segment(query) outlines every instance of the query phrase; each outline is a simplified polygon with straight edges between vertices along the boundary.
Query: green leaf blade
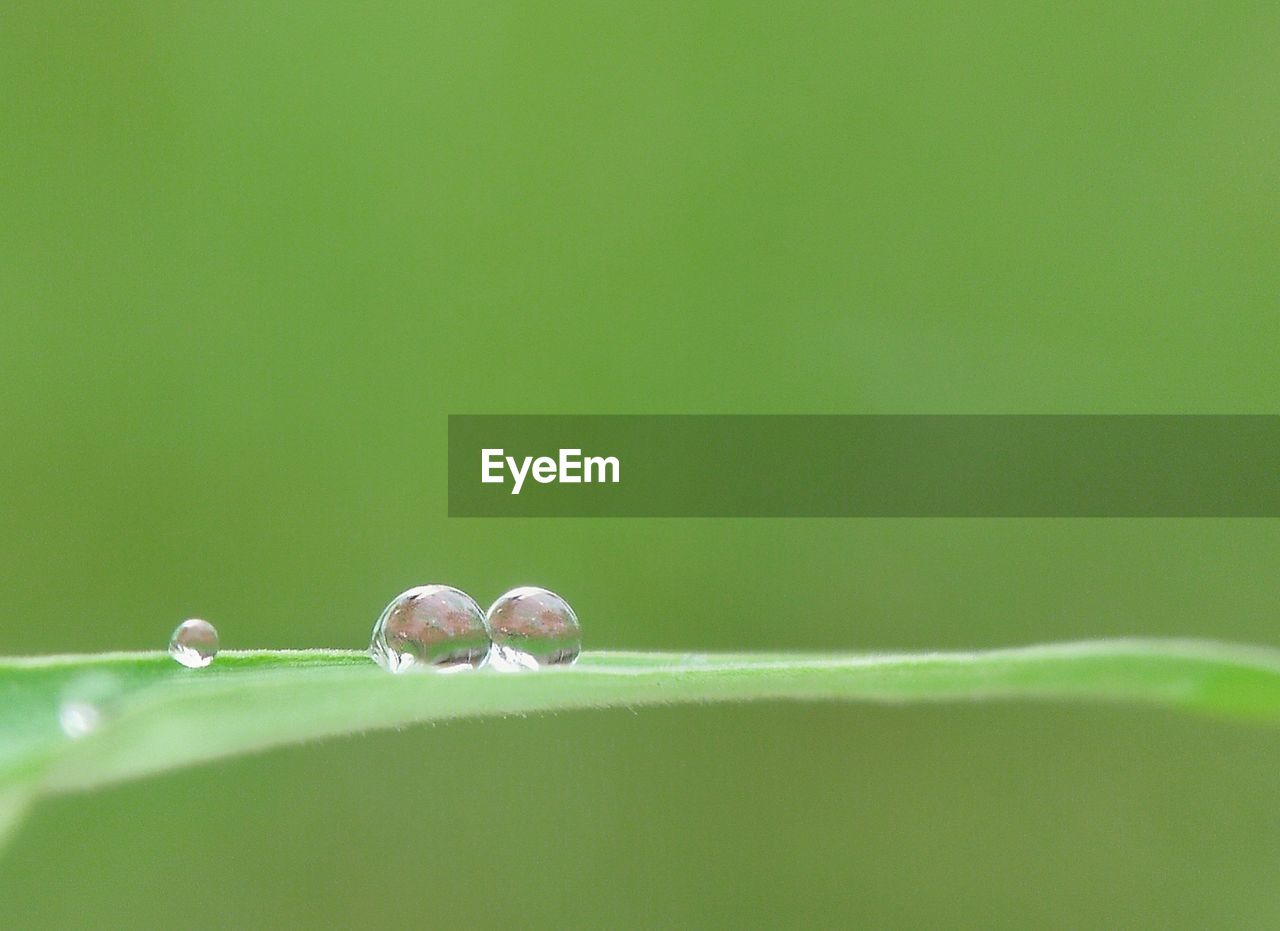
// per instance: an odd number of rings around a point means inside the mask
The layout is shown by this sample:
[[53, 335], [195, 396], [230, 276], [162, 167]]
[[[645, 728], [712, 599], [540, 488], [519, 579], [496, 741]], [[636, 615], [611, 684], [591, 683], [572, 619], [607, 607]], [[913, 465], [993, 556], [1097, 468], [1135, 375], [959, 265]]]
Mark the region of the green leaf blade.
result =
[[[15, 823], [27, 801], [42, 794], [83, 790], [184, 766], [309, 740], [448, 719], [583, 708], [764, 700], [908, 702], [1034, 700], [1141, 703], [1280, 723], [1280, 651], [1206, 641], [1110, 640], [974, 652], [867, 655], [587, 653], [576, 666], [507, 675], [491, 670], [389, 675], [359, 652], [324, 650], [228, 652], [203, 671], [181, 668], [163, 653], [0, 659], [0, 822]], [[68, 734], [61, 713], [69, 702], [82, 702], [98, 715], [97, 726], [77, 738]]]

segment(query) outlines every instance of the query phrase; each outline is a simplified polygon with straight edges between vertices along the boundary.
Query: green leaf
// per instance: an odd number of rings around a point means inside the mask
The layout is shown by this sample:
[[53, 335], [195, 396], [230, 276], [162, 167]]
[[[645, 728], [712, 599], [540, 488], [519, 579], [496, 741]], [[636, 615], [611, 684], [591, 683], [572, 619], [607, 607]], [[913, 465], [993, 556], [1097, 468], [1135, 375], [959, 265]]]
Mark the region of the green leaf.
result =
[[17, 822], [28, 803], [43, 794], [82, 790], [192, 764], [318, 738], [443, 719], [590, 707], [766, 700], [909, 702], [1014, 699], [1132, 702], [1280, 722], [1280, 650], [1200, 641], [1113, 640], [973, 652], [885, 655], [586, 653], [575, 667], [509, 674], [488, 670], [391, 676], [372, 664], [364, 653], [330, 650], [226, 652], [208, 669], [189, 671], [160, 653], [0, 659], [0, 834]]

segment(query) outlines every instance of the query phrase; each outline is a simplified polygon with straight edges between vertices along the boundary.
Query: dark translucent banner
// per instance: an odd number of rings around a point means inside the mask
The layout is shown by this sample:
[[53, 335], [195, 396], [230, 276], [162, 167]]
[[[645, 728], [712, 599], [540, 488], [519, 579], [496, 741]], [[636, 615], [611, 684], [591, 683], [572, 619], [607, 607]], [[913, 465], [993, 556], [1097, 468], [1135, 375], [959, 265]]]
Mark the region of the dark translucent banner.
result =
[[660, 415], [558, 416], [454, 415], [449, 417], [449, 512], [450, 516], [529, 517], [625, 516], [630, 517], [1280, 517], [1280, 416], [1179, 416], [1149, 415], [1047, 416], [1030, 415], [714, 416]]

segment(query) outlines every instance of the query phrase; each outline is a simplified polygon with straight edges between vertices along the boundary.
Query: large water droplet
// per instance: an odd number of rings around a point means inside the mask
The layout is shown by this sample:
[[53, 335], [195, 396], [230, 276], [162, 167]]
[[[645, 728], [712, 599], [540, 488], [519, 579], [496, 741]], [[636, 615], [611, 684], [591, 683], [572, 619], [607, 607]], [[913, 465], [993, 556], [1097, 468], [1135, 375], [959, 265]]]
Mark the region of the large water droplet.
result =
[[370, 649], [373, 660], [392, 673], [399, 673], [414, 668], [453, 671], [478, 667], [484, 662], [489, 646], [489, 639], [481, 609], [471, 597], [458, 589], [443, 585], [427, 585], [410, 589], [397, 596], [385, 609], [374, 626]]
[[581, 636], [578, 618], [567, 602], [557, 594], [542, 588], [526, 586], [512, 589], [495, 601], [486, 614], [486, 621], [492, 642], [489, 658], [490, 664], [502, 671], [536, 669], [543, 666], [572, 664], [581, 651]]
[[217, 632], [213, 625], [201, 619], [188, 619], [180, 624], [173, 633], [168, 648], [170, 655], [180, 664], [189, 668], [203, 668], [211, 664], [217, 653], [219, 645]]

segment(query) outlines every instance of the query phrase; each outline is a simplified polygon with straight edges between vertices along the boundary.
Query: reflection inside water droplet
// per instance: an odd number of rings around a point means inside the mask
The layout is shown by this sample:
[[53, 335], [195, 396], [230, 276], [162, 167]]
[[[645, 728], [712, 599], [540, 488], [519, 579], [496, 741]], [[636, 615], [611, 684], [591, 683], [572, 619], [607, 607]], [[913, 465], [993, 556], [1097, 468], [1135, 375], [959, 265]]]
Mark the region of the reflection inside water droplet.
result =
[[490, 644], [483, 614], [472, 598], [458, 589], [443, 585], [426, 585], [410, 589], [397, 596], [385, 609], [374, 626], [370, 648], [371, 657], [382, 667], [394, 673], [415, 669], [428, 669], [440, 672], [455, 672], [480, 666], [485, 659]]
[[553, 592], [532, 585], [512, 589], [495, 601], [486, 614], [486, 621], [492, 642], [489, 657], [490, 664], [501, 671], [533, 670], [545, 666], [572, 664], [578, 658], [581, 648], [580, 626], [576, 614], [565, 600]]
[[213, 661], [218, 651], [219, 645], [217, 632], [213, 625], [206, 621], [193, 618], [182, 622], [173, 632], [168, 648], [170, 655], [180, 664], [189, 668], [201, 668], [209, 666]]

